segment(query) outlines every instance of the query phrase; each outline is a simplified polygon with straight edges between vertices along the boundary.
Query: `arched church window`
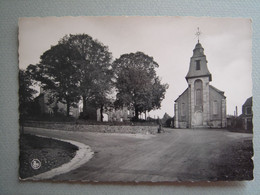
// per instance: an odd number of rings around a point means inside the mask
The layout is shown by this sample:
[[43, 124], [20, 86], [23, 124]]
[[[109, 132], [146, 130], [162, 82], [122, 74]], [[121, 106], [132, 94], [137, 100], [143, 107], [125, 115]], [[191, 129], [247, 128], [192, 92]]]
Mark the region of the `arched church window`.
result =
[[202, 105], [202, 96], [201, 89], [196, 89], [196, 105]]
[[198, 106], [202, 106], [203, 98], [202, 82], [201, 80], [196, 80], [194, 84], [195, 92], [195, 105]]
[[214, 100], [213, 105], [213, 115], [217, 115], [218, 113], [218, 104], [217, 100]]
[[181, 116], [185, 116], [185, 103], [182, 103], [181, 106]]

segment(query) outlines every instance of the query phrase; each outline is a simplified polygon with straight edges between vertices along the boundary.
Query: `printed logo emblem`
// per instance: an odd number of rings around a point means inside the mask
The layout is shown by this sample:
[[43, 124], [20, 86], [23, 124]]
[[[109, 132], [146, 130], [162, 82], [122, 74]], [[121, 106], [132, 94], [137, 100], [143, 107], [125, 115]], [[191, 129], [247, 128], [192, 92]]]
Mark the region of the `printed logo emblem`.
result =
[[36, 170], [40, 168], [41, 167], [41, 163], [40, 160], [36, 159], [33, 159], [31, 162], [31, 167]]

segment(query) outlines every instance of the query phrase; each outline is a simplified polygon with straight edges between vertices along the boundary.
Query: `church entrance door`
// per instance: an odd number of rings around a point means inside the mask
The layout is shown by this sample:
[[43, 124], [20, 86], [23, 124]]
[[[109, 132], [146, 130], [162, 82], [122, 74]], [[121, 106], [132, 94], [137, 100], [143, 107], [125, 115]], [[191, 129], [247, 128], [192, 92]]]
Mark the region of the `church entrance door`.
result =
[[195, 111], [194, 118], [194, 125], [197, 126], [202, 126], [203, 124], [203, 113], [201, 111], [197, 111], [196, 113]]

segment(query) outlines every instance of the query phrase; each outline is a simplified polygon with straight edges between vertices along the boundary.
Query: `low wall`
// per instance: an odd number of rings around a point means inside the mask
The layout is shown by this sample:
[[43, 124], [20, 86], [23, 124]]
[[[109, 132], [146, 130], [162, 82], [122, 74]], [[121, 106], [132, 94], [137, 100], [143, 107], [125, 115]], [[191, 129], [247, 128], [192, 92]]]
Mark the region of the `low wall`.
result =
[[76, 124], [56, 123], [36, 122], [31, 122], [33, 121], [29, 122], [24, 122], [24, 126], [30, 127], [34, 127], [51, 129], [55, 129], [68, 131], [72, 131], [91, 132], [110, 133], [121, 133], [138, 134], [136, 133], [143, 134], [156, 134], [158, 129], [158, 126], [138, 126], [124, 125], [120, 126], [106, 125], [92, 125]]
[[223, 121], [219, 120], [212, 120], [209, 124], [210, 127], [213, 128], [222, 128], [222, 123], [221, 122]]

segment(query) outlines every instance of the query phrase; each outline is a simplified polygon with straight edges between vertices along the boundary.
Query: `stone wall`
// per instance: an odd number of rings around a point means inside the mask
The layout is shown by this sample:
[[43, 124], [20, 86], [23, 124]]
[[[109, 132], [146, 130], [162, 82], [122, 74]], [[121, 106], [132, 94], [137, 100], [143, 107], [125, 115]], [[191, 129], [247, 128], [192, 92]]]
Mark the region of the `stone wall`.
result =
[[53, 129], [69, 131], [73, 131], [90, 132], [110, 133], [121, 133], [138, 134], [136, 133], [145, 134], [156, 134], [158, 129], [158, 126], [138, 126], [124, 125], [118, 126], [120, 125], [115, 126], [109, 125], [92, 125], [76, 124], [56, 123], [36, 122], [28, 122], [24, 124], [24, 126], [42, 128]]
[[187, 128], [187, 122], [179, 122], [179, 128]]
[[209, 126], [212, 128], [222, 128], [222, 124], [221, 120], [214, 120], [209, 122]]

